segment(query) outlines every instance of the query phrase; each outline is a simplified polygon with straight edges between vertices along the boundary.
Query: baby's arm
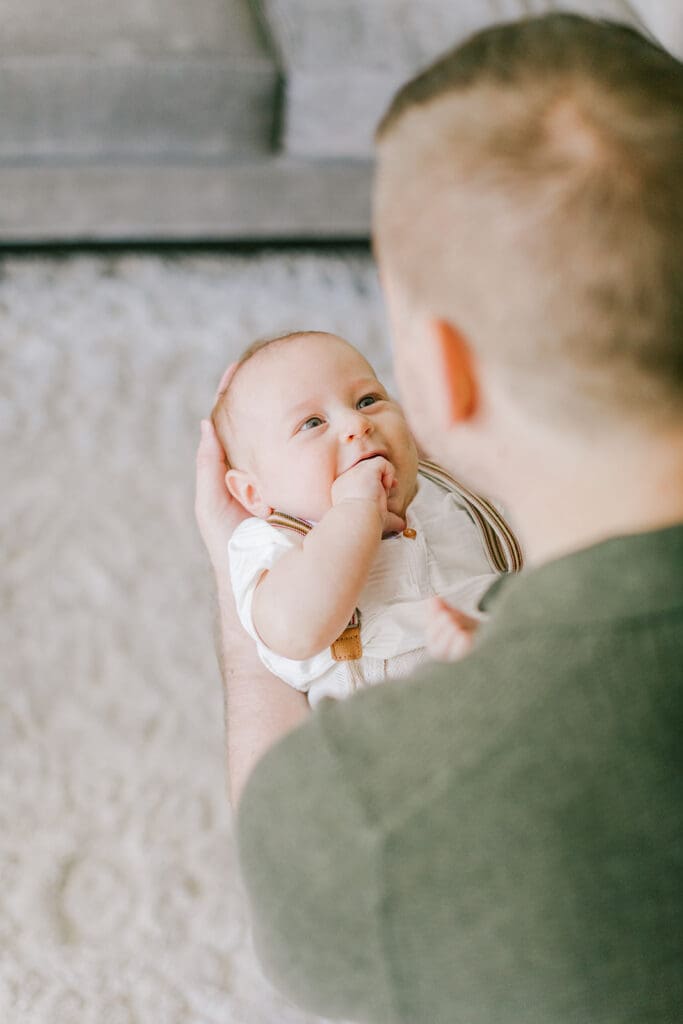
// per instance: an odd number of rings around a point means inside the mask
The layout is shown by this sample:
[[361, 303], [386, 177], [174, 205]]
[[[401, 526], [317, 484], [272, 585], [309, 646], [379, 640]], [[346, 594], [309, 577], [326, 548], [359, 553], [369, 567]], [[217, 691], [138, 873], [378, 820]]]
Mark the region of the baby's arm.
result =
[[434, 661], [449, 662], [459, 661], [467, 655], [472, 648], [479, 621], [450, 606], [438, 596], [430, 601], [429, 616], [427, 626], [427, 649], [430, 656]]
[[255, 590], [252, 608], [253, 626], [265, 645], [278, 654], [298, 661], [310, 658], [332, 644], [347, 626], [367, 577], [372, 560], [380, 544], [387, 516], [387, 496], [394, 482], [394, 469], [385, 458], [377, 457], [359, 463], [336, 479], [332, 488], [332, 507], [305, 538], [302, 545], [285, 554], [261, 579]]

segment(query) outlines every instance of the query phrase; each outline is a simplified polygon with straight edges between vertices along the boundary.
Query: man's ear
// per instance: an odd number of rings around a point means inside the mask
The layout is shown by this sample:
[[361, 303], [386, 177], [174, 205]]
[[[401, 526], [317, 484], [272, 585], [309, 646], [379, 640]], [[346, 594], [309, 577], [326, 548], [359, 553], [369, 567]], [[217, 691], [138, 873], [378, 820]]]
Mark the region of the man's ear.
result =
[[449, 322], [444, 320], [432, 320], [429, 325], [430, 338], [438, 375], [438, 392], [435, 398], [438, 403], [438, 413], [448, 427], [467, 421], [477, 412], [478, 400], [477, 374], [473, 355], [469, 345], [461, 332]]
[[226, 487], [230, 493], [239, 503], [248, 512], [253, 516], [265, 518], [272, 512], [272, 508], [266, 504], [262, 497], [260, 489], [256, 481], [246, 470], [230, 469], [226, 472], [225, 479]]

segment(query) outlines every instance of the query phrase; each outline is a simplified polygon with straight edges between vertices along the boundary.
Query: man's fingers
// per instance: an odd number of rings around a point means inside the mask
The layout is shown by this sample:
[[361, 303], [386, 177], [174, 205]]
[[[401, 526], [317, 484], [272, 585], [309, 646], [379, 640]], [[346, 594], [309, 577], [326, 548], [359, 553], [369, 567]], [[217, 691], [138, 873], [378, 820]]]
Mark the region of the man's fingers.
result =
[[202, 419], [200, 423], [200, 449], [207, 451], [211, 449], [221, 453], [224, 459], [224, 452], [216, 433], [215, 429], [210, 419]]
[[216, 470], [220, 469], [223, 475], [227, 467], [224, 451], [216, 434], [211, 420], [203, 419], [200, 425], [201, 434], [196, 456], [197, 467], [204, 469], [211, 467]]
[[238, 364], [237, 362], [233, 362], [227, 367], [222, 376], [217, 389], [214, 401], [216, 401], [221, 393], [226, 389], [232, 376], [237, 368]]
[[224, 499], [226, 465], [224, 452], [216, 435], [213, 426], [209, 420], [202, 420], [200, 440], [196, 455], [196, 496], [195, 507], [198, 517], [214, 504], [217, 500]]

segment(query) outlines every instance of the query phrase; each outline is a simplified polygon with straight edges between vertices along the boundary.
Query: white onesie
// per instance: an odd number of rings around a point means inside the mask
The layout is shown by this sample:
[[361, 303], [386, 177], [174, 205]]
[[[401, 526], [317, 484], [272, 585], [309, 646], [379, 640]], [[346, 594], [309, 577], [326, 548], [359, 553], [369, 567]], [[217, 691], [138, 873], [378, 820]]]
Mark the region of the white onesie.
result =
[[472, 616], [481, 617], [477, 604], [497, 576], [482, 535], [482, 531], [455, 494], [445, 490], [421, 471], [416, 495], [406, 511], [408, 533], [383, 539], [357, 604], [360, 615], [362, 657], [355, 661], [335, 661], [329, 647], [307, 660], [291, 660], [268, 649], [256, 633], [252, 619], [252, 604], [255, 588], [263, 572], [271, 568], [287, 551], [303, 543], [303, 537], [258, 518], [247, 519], [235, 531], [229, 543], [231, 579], [240, 621], [256, 643], [259, 656], [267, 668], [295, 688], [306, 693], [312, 706], [325, 697], [343, 699], [360, 687], [410, 674], [425, 657], [426, 602], [435, 593]]

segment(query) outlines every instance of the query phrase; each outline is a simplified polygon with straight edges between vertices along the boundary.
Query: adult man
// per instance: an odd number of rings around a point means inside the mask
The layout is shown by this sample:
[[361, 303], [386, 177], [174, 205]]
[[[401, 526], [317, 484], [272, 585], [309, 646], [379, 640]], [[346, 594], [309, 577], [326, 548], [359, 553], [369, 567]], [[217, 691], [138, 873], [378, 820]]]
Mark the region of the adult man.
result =
[[[306, 709], [250, 662], [235, 663], [227, 679], [230, 753], [235, 791], [274, 740], [293, 730], [258, 763], [240, 805], [238, 833], [259, 948], [275, 980], [298, 1001], [322, 1014], [369, 1021], [559, 1024], [570, 1022], [673, 1021], [683, 1002], [681, 953], [679, 748], [683, 654], [683, 202], [683, 68], [628, 28], [557, 14], [492, 29], [473, 38], [404, 88], [380, 126], [374, 238], [395, 338], [398, 378], [413, 428], [426, 449], [474, 486], [504, 496], [533, 568], [499, 587], [490, 600], [492, 616], [472, 655], [456, 666], [433, 667], [414, 682], [380, 687], [317, 713], [299, 730]], [[234, 518], [219, 484], [221, 466], [209, 432], [199, 450], [198, 518], [222, 587], [224, 537]]]

